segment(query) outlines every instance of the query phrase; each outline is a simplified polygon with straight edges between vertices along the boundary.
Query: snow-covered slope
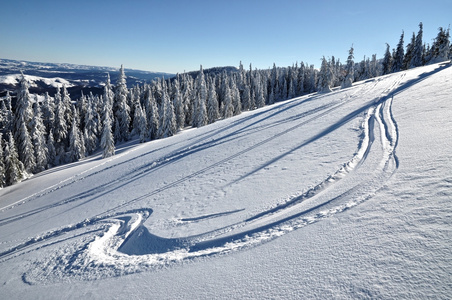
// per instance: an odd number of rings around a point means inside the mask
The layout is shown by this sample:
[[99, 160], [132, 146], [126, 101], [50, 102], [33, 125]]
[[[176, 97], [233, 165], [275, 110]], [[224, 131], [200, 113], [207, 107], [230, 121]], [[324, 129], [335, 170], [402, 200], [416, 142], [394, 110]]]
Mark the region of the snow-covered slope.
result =
[[0, 190], [0, 293], [7, 298], [125, 298], [130, 299], [225, 298], [295, 298], [299, 299], [320, 298], [448, 298], [452, 292], [451, 280], [452, 154], [452, 69], [449, 64], [437, 64], [357, 83], [351, 88], [327, 94], [316, 94], [290, 100], [197, 129], [187, 130], [173, 137], [138, 145], [131, 143], [123, 146], [114, 157], [104, 160], [97, 156], [78, 163], [49, 170], [19, 184]]

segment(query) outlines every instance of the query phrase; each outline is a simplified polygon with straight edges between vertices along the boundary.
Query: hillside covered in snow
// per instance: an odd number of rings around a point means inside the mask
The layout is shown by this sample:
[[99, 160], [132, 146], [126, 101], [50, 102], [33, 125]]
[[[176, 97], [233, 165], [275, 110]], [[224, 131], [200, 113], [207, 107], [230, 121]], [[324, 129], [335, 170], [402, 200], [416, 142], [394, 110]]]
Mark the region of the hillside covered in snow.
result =
[[288, 298], [359, 299], [446, 299], [451, 296], [452, 226], [452, 70], [449, 61], [358, 82], [351, 87], [324, 94], [316, 93], [288, 100], [195, 129], [184, 130], [171, 137], [140, 144], [136, 140], [123, 144], [112, 157], [102, 160], [100, 152], [75, 163], [46, 170], [20, 183], [0, 189], [0, 285], [4, 299], [94, 299], [117, 298], [140, 299], [216, 298], [229, 299], [247, 298], [262, 299]]

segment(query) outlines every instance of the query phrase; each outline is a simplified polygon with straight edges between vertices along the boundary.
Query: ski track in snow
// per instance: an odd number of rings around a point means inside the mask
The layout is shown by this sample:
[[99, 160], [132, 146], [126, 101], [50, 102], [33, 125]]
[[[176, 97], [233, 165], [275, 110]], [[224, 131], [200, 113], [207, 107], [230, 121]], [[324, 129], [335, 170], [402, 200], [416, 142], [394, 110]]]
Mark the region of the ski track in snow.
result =
[[[121, 211], [125, 206], [159, 193], [265, 144], [273, 137], [264, 140], [164, 186], [108, 210], [104, 214], [34, 237], [0, 253], [0, 263], [33, 251], [70, 241], [46, 258], [32, 263], [29, 270], [21, 277], [26, 284], [35, 284], [52, 281], [92, 280], [146, 271], [212, 255], [221, 255], [256, 246], [303, 227], [349, 209], [367, 200], [377, 193], [398, 168], [399, 162], [396, 155], [399, 132], [392, 108], [393, 98], [407, 73], [401, 73], [382, 93], [380, 97], [351, 113], [335, 124], [300, 144], [310, 143], [364, 113], [363, 132], [357, 151], [350, 160], [321, 183], [277, 206], [260, 212], [237, 223], [198, 235], [181, 238], [163, 238], [153, 235], [143, 224], [152, 214], [152, 208], [144, 208]], [[215, 132], [209, 134], [214, 140], [208, 144], [204, 135], [196, 137], [191, 147], [177, 149], [159, 160], [134, 168], [126, 174], [107, 183], [50, 205], [54, 207], [81, 200], [90, 201], [89, 197], [97, 197], [158, 169], [191, 153], [226, 142], [230, 138], [235, 138], [239, 135], [246, 135], [259, 120], [215, 140]], [[305, 112], [285, 122], [299, 121], [280, 135], [285, 134], [318, 118], [329, 114], [349, 101], [356, 101], [361, 94], [368, 93], [383, 82], [384, 78], [376, 78], [371, 86], [362, 84], [350, 94], [344, 91], [345, 97], [336, 103], [331, 103]], [[0, 209], [5, 210], [38, 198], [79, 181], [84, 180], [129, 161], [113, 162], [123, 156], [141, 147], [136, 147], [131, 150], [105, 161], [81, 173], [62, 181], [55, 185]], [[236, 213], [241, 210], [236, 210], [179, 220], [183, 222], [194, 222]], [[300, 103], [289, 101], [280, 108], [288, 109]], [[17, 219], [1, 219], [0, 226]], [[269, 110], [262, 113], [271, 115], [281, 113]], [[310, 101], [323, 95], [317, 95], [302, 101]], [[103, 169], [99, 168], [110, 162], [114, 164]], [[40, 210], [29, 212], [29, 216], [49, 207], [45, 207]], [[161, 149], [155, 149], [150, 152], [156, 152]]]

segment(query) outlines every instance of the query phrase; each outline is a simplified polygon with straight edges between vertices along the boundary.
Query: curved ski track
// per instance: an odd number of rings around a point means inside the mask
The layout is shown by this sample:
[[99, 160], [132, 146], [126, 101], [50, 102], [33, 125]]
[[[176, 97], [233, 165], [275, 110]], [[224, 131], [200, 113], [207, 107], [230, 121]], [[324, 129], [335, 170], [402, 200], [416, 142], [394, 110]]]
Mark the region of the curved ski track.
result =
[[[152, 210], [148, 208], [120, 211], [122, 207], [168, 189], [207, 170], [267, 143], [269, 138], [200, 170], [158, 189], [106, 211], [103, 216], [98, 216], [30, 239], [0, 253], [0, 262], [14, 258], [33, 251], [73, 239], [78, 241], [54, 253], [51, 257], [32, 263], [29, 270], [21, 277], [26, 284], [35, 284], [40, 282], [78, 279], [83, 280], [91, 280], [140, 272], [199, 257], [223, 254], [259, 245], [295, 230], [349, 209], [371, 198], [397, 170], [399, 163], [396, 154], [399, 132], [392, 110], [393, 97], [391, 93], [401, 82], [405, 75], [403, 72], [373, 103], [363, 106], [362, 110], [365, 114], [362, 130], [363, 134], [356, 154], [336, 172], [314, 187], [285, 203], [264, 211], [235, 224], [196, 236], [173, 239], [162, 238], [151, 234], [143, 224], [152, 215]], [[50, 205], [52, 207], [97, 196], [119, 186], [126, 185], [131, 181], [191, 153], [212, 146], [202, 141], [205, 137], [201, 137], [194, 142], [192, 147], [178, 149], [167, 156], [151, 164], [137, 167], [124, 176], [75, 196]], [[352, 95], [347, 95], [337, 103], [323, 106], [295, 117], [303, 121], [289, 128], [286, 133], [332, 111], [343, 105]], [[104, 170], [95, 170], [99, 165], [83, 173], [72, 177], [54, 186], [16, 202], [16, 204], [27, 202], [77, 181], [86, 179]], [[214, 145], [223, 143], [234, 135], [248, 133], [259, 120], [230, 134], [213, 140]], [[213, 218], [236, 212], [230, 211], [182, 221], [197, 221], [207, 218]], [[369, 92], [382, 80], [378, 78], [371, 87], [355, 89], [354, 93]], [[21, 215], [14, 218], [3, 219], [0, 223], [12, 222], [25, 215]], [[297, 104], [289, 101], [280, 108], [289, 109]], [[343, 120], [343, 124], [357, 116], [356, 112]], [[276, 114], [280, 112], [268, 111], [265, 114]], [[10, 209], [15, 205], [9, 205], [1, 209]], [[109, 167], [112, 168], [125, 161]], [[28, 214], [36, 214], [39, 210]]]

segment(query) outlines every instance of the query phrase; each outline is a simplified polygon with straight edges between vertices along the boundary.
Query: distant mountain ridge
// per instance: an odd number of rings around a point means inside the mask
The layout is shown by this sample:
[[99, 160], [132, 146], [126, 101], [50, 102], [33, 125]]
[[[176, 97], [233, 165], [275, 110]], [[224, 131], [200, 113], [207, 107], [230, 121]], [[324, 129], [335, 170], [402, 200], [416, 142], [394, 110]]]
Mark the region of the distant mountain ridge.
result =
[[[22, 72], [33, 80], [30, 89], [30, 93], [43, 94], [47, 92], [52, 96], [56, 91], [56, 87], [65, 84], [72, 97], [79, 97], [82, 91], [86, 93], [92, 92], [96, 94], [100, 93], [107, 78], [107, 73], [110, 73], [111, 82], [114, 84], [118, 77], [120, 68], [94, 66], [70, 64], [66, 63], [48, 63], [34, 62], [5, 59], [0, 59], [0, 96], [3, 96], [8, 91], [14, 93], [18, 82], [18, 75]], [[154, 72], [131, 69], [125, 69], [128, 87], [149, 82], [156, 78], [171, 78], [175, 74], [160, 72]]]

